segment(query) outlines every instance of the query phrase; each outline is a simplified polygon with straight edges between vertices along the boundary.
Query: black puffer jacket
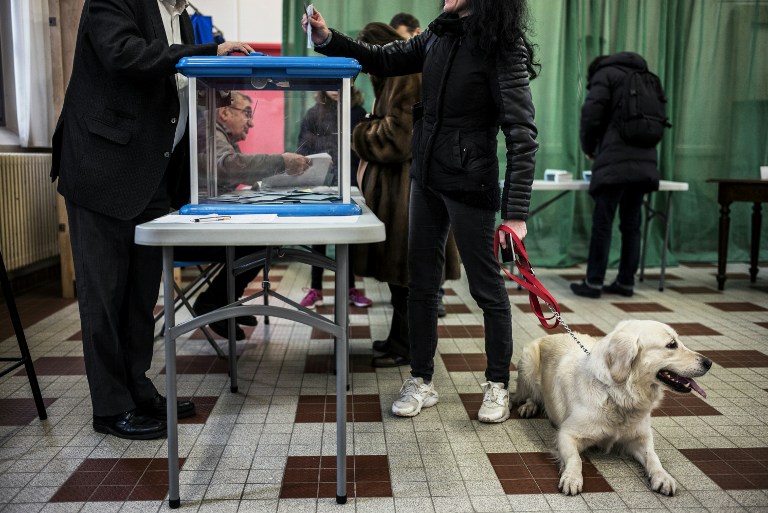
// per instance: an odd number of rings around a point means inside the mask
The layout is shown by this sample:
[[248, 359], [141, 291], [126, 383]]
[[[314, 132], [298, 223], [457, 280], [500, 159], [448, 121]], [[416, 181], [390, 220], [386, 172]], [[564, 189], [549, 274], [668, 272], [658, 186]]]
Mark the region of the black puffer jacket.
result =
[[594, 157], [590, 187], [590, 194], [599, 194], [604, 186], [634, 184], [646, 192], [658, 189], [659, 177], [656, 148], [643, 148], [629, 145], [619, 135], [619, 104], [624, 79], [628, 72], [647, 69], [647, 63], [640, 55], [630, 52], [622, 52], [610, 56], [601, 61], [588, 84], [589, 92], [582, 108], [580, 135], [582, 149], [586, 154]]
[[[474, 206], [501, 211], [502, 219], [527, 219], [534, 173], [537, 131], [534, 122], [534, 109], [529, 87], [529, 76], [526, 66], [528, 55], [522, 43], [513, 48], [505, 48], [490, 57], [478, 50], [476, 38], [471, 34], [464, 34], [463, 22], [454, 15], [443, 14], [421, 34], [406, 41], [396, 41], [384, 46], [373, 46], [356, 42], [334, 30], [328, 46], [316, 49], [321, 54], [354, 57], [363, 67], [363, 71], [382, 76], [404, 75], [423, 71], [422, 93], [423, 117], [414, 124], [412, 176], [421, 183]], [[504, 131], [507, 150], [507, 165], [503, 192], [499, 206], [499, 168], [496, 152], [496, 136], [500, 127]]]

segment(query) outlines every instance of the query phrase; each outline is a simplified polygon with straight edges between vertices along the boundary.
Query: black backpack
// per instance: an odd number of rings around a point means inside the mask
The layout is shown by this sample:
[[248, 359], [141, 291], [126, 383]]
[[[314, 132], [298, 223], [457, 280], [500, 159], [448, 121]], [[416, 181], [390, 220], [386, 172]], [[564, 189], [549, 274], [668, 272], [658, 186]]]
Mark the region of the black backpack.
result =
[[662, 139], [665, 128], [673, 126], [669, 123], [666, 113], [666, 98], [659, 77], [646, 69], [627, 73], [622, 86], [619, 104], [619, 134], [628, 145], [647, 148], [656, 146]]

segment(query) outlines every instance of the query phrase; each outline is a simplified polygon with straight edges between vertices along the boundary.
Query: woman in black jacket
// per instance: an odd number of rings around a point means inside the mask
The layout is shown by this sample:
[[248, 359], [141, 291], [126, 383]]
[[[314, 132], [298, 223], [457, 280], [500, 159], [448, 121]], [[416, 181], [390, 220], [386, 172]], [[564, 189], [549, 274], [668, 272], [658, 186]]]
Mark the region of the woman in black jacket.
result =
[[[452, 228], [464, 264], [471, 294], [484, 313], [487, 365], [484, 398], [478, 417], [483, 422], [502, 422], [509, 417], [509, 365], [512, 352], [511, 317], [508, 296], [493, 253], [496, 212], [501, 208], [502, 221], [522, 239], [525, 235], [537, 143], [529, 79], [536, 76], [532, 48], [526, 39], [526, 2], [522, 0], [445, 0], [443, 12], [423, 33], [411, 39], [380, 46], [356, 42], [328, 27], [318, 11], [301, 22], [312, 24], [312, 38], [318, 53], [356, 58], [365, 71], [381, 77], [423, 72], [422, 103], [414, 107], [413, 153], [409, 245], [409, 315], [412, 370], [391, 410], [398, 416], [414, 416], [439, 401], [432, 380], [437, 342], [437, 304], [448, 230]], [[507, 160], [503, 191], [500, 191], [496, 136], [500, 127], [505, 132]]]

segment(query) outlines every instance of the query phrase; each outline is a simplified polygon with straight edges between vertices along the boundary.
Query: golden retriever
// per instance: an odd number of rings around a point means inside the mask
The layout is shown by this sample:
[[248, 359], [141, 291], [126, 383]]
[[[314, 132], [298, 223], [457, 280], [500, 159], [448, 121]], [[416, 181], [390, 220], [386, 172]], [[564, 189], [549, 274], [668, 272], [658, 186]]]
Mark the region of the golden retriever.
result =
[[517, 389], [512, 401], [520, 405], [518, 412], [524, 419], [533, 416], [543, 408], [554, 426], [558, 428], [555, 453], [561, 468], [559, 488], [566, 496], [581, 493], [583, 485], [581, 452], [595, 445], [607, 451], [620, 447], [644, 466], [653, 490], [666, 495], [674, 495], [677, 484], [673, 477], [663, 468], [655, 451], [651, 426], [651, 412], [662, 400], [665, 388], [688, 394], [692, 389], [706, 398], [705, 393], [692, 378], [704, 375], [712, 365], [711, 360], [685, 347], [674, 330], [668, 325], [654, 321], [629, 320], [621, 322], [611, 333], [600, 339], [581, 334], [576, 336], [589, 351], [588, 355], [566, 334], [546, 336], [538, 339], [526, 347], [518, 366]]

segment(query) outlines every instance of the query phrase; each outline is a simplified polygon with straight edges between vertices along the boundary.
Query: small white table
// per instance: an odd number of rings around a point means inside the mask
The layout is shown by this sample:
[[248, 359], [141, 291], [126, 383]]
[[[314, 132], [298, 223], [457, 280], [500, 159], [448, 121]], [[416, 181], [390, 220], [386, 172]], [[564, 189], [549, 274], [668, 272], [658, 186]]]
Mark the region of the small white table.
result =
[[[172, 223], [150, 222], [135, 227], [135, 242], [140, 245], [161, 246], [163, 250], [163, 286], [164, 294], [166, 377], [169, 480], [169, 504], [172, 509], [180, 506], [179, 488], [177, 399], [176, 378], [176, 338], [195, 329], [219, 320], [229, 319], [229, 361], [232, 392], [237, 391], [236, 347], [234, 337], [234, 318], [243, 315], [260, 315], [284, 318], [314, 327], [335, 337], [337, 412], [337, 503], [346, 503], [346, 437], [348, 353], [348, 245], [378, 242], [385, 240], [384, 224], [364, 205], [359, 202], [363, 213], [354, 220], [331, 216], [306, 218], [296, 217], [281, 217], [273, 222], [261, 224], [231, 224], [225, 221], [209, 223]], [[234, 246], [266, 246], [266, 260], [272, 255], [285, 256], [307, 263], [323, 263], [316, 255], [297, 249], [280, 249], [281, 246], [328, 244], [336, 245], [335, 280], [335, 315], [332, 321], [276, 293], [271, 293], [292, 307], [263, 305], [243, 305], [253, 297], [234, 301], [234, 266], [251, 267], [257, 264], [234, 260]], [[229, 305], [176, 325], [173, 301], [166, 299], [173, 297], [173, 246], [225, 246], [227, 258]], [[269, 296], [269, 278], [265, 276], [265, 301]]]
[[[667, 250], [669, 239], [669, 223], [671, 215], [671, 194], [667, 194], [666, 210], [662, 212], [651, 207], [651, 192], [644, 199], [644, 222], [639, 280], [644, 281], [649, 221], [658, 216], [664, 222], [664, 238], [659, 286], [660, 291], [664, 291]], [[558, 191], [558, 194], [530, 211], [529, 218], [560, 199], [571, 191], [589, 191], [589, 181], [577, 180], [558, 182], [539, 180], [533, 180], [533, 191]], [[681, 182], [661, 180], [658, 191], [662, 192], [689, 191], [689, 183]]]

